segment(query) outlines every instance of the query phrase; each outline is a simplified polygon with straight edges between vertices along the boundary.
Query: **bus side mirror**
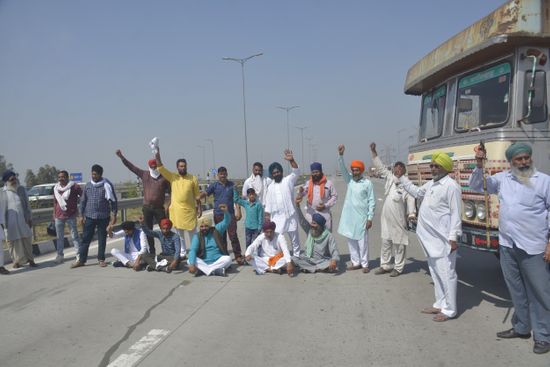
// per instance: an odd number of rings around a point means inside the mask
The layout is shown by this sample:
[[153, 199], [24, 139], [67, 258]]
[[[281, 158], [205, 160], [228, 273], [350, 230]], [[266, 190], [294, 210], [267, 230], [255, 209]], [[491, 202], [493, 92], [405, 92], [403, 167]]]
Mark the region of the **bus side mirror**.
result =
[[468, 112], [472, 111], [473, 107], [472, 99], [466, 98], [459, 98], [458, 105], [458, 109], [459, 113]]

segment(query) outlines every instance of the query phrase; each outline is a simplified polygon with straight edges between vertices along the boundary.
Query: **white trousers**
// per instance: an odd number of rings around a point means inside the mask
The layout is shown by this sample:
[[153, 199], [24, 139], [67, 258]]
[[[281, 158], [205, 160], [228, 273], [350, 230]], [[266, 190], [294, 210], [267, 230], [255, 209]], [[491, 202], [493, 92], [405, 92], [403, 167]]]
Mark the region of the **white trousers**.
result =
[[185, 233], [186, 235], [187, 233], [189, 246], [190, 246], [193, 237], [196, 233], [196, 229], [190, 230], [186, 230], [175, 228], [175, 230], [178, 235], [180, 239], [181, 245], [180, 253], [180, 257], [183, 258], [185, 257], [187, 253], [186, 247], [186, 238]]
[[129, 262], [133, 264], [139, 255], [139, 252], [132, 252], [128, 254], [116, 248], [111, 249], [111, 254], [125, 265]]
[[203, 272], [206, 276], [209, 276], [214, 270], [223, 268], [227, 268], [231, 266], [232, 261], [230, 256], [224, 255], [226, 256], [221, 256], [218, 260], [211, 264], [207, 264], [201, 259], [197, 257], [196, 261], [196, 265], [199, 270]]
[[451, 255], [438, 258], [434, 258], [428, 257], [428, 263], [431, 276], [434, 284], [435, 296], [435, 302], [432, 307], [441, 309], [442, 313], [449, 317], [454, 317], [457, 313], [457, 305], [456, 301], [457, 293], [457, 280], [458, 280], [455, 266], [456, 264], [456, 251], [449, 254]]
[[276, 270], [286, 265], [286, 261], [284, 258], [280, 258], [275, 264], [274, 266], [270, 267], [268, 264], [270, 258], [268, 257], [264, 257], [254, 256], [250, 263], [254, 269], [258, 274], [264, 274], [268, 269], [272, 270]]
[[[394, 269], [400, 273], [402, 273], [405, 263], [406, 247], [407, 246], [403, 244], [393, 243], [393, 241], [389, 239], [382, 239], [381, 255], [380, 266], [385, 270], [389, 270]], [[392, 266], [390, 262], [393, 255], [394, 259], [394, 265]]]
[[299, 234], [298, 230], [294, 231], [288, 231], [287, 233], [289, 237], [291, 246], [291, 255], [294, 256], [300, 256], [300, 251]]
[[350, 255], [350, 259], [353, 266], [361, 265], [364, 268], [368, 268], [368, 264], [369, 260], [368, 255], [368, 231], [365, 231], [364, 238], [359, 240], [347, 239]]

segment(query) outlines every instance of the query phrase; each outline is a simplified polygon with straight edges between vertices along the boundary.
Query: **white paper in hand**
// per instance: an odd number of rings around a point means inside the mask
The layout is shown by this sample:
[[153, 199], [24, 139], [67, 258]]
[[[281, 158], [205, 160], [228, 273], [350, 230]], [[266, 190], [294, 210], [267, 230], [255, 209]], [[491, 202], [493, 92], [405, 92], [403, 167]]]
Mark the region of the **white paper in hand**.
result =
[[159, 143], [159, 139], [158, 137], [154, 137], [149, 143], [149, 145], [151, 149], [153, 154], [157, 154], [158, 152]]

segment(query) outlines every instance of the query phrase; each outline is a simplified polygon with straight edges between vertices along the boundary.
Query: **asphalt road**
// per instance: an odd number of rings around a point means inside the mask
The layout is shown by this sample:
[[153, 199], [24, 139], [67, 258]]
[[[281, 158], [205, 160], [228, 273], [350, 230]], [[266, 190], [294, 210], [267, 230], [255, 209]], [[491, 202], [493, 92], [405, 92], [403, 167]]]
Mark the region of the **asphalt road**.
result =
[[[339, 275], [321, 274], [300, 274], [294, 278], [283, 275], [256, 276], [248, 265], [235, 269], [226, 277], [194, 277], [187, 272], [151, 273], [97, 266], [92, 257], [87, 267], [71, 270], [69, 266], [75, 253], [67, 249], [65, 265], [54, 265], [55, 253], [37, 258], [40, 268], [34, 270], [22, 269], [0, 279], [0, 366], [223, 366], [352, 366], [550, 366], [550, 355], [533, 355], [531, 340], [499, 340], [494, 332], [510, 328], [511, 303], [495, 256], [463, 248], [459, 250], [458, 319], [437, 324], [419, 310], [433, 303], [433, 289], [424, 256], [415, 237], [412, 233], [404, 275], [396, 278], [358, 272], [343, 272]], [[371, 270], [379, 266], [380, 230], [379, 215], [383, 202], [378, 200], [374, 227], [370, 232]], [[336, 226], [345, 194], [345, 186], [340, 177], [334, 180], [340, 196], [335, 212]], [[349, 260], [346, 242], [337, 234], [339, 248], [344, 261]], [[382, 181], [374, 180], [377, 198], [383, 194]], [[108, 248], [122, 245], [121, 240], [109, 242]]]

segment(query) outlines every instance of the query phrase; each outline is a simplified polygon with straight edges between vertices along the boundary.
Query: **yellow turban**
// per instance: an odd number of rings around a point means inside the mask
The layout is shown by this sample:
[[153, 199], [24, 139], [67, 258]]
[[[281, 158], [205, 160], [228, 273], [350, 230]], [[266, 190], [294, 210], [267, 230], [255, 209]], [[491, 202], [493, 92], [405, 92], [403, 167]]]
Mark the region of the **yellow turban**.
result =
[[209, 227], [211, 227], [213, 222], [212, 223], [212, 219], [210, 217], [202, 216], [198, 221], [198, 225], [201, 226], [205, 225]]
[[443, 168], [448, 172], [451, 172], [453, 169], [453, 162], [449, 155], [447, 153], [441, 152], [436, 152], [432, 154], [432, 162], [436, 163], [437, 164]]

